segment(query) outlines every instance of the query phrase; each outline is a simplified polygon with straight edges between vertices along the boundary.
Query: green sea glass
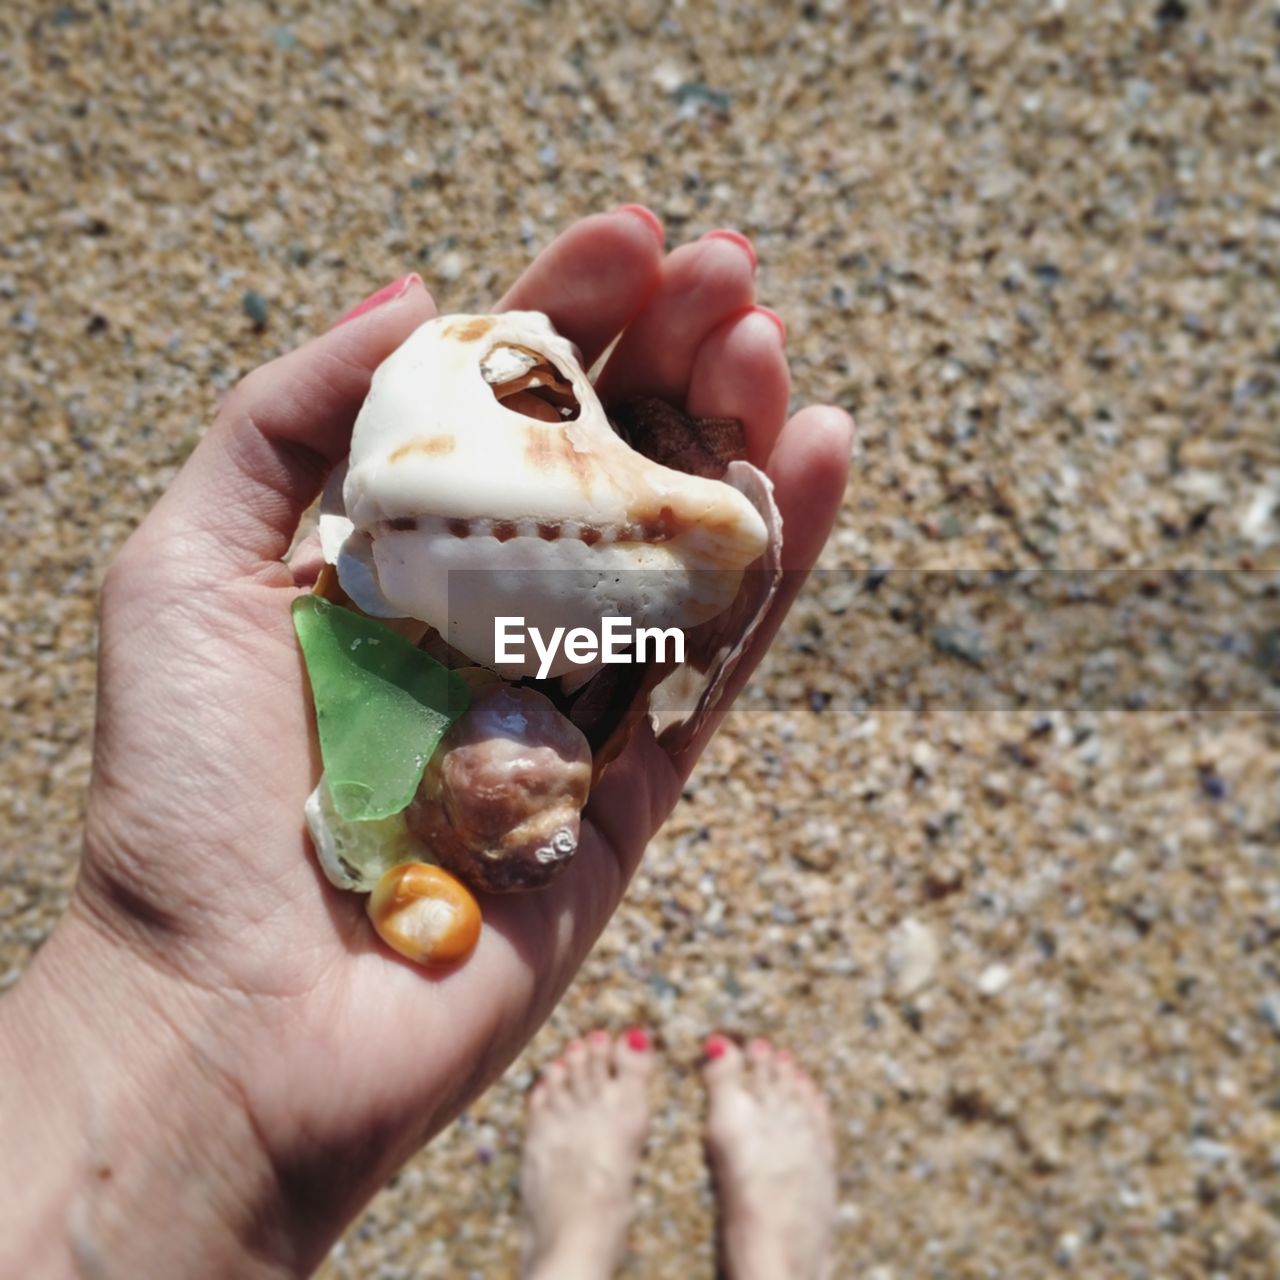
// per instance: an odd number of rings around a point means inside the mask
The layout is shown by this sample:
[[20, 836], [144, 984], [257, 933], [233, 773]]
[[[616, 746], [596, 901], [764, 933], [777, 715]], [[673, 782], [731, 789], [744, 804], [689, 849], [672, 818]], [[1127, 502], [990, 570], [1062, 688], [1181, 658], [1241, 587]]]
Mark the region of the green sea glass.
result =
[[291, 609], [313, 693], [321, 752], [332, 803], [340, 816], [349, 821], [383, 820], [403, 810], [414, 796], [425, 767], [445, 731], [470, 705], [467, 682], [382, 624], [311, 594], [296, 599]]

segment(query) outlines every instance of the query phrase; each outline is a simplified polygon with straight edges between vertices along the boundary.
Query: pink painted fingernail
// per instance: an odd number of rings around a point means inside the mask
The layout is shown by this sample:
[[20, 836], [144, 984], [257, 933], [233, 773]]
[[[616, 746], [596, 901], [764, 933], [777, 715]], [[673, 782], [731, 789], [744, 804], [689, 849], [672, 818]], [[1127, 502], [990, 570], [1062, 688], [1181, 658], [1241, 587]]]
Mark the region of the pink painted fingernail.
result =
[[337, 321], [335, 328], [366, 313], [381, 305], [398, 299], [408, 292], [411, 287], [423, 285], [422, 278], [416, 273], [410, 273], [392, 282], [367, 297]]
[[729, 1047], [729, 1043], [726, 1038], [718, 1034], [714, 1034], [705, 1041], [703, 1048], [704, 1057], [709, 1061], [714, 1061], [725, 1055]]
[[737, 245], [745, 251], [750, 258], [753, 272], [758, 267], [758, 257], [752, 242], [743, 234], [735, 230], [723, 229], [714, 229], [704, 234], [701, 239], [718, 238], [727, 240]]
[[626, 1041], [630, 1049], [636, 1052], [646, 1052], [650, 1047], [650, 1038], [645, 1030], [637, 1027], [629, 1030], [626, 1034]]
[[588, 1036], [588, 1041], [593, 1044], [598, 1045], [607, 1043], [609, 1039], [608, 1033], [599, 1029], [597, 1029], [590, 1032]]
[[645, 223], [661, 246], [665, 240], [665, 230], [663, 224], [657, 215], [651, 210], [641, 204], [624, 204], [617, 207], [613, 212], [618, 213], [626, 213], [636, 217]]
[[782, 342], [785, 343], [787, 336], [787, 332], [785, 323], [781, 317], [774, 311], [769, 308], [762, 306], [756, 306], [752, 308], [753, 312], [768, 318], [777, 327]]

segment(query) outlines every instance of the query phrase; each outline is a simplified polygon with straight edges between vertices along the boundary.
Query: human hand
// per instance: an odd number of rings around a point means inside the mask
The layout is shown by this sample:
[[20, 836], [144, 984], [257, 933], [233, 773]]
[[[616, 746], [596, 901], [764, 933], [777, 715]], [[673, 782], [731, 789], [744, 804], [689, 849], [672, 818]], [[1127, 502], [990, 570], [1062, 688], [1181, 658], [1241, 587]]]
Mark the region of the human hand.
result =
[[[372, 371], [436, 306], [415, 276], [395, 296], [248, 376], [227, 400], [206, 438], [112, 565], [103, 592], [98, 716], [83, 865], [71, 910], [42, 955], [42, 1003], [57, 1002], [80, 956], [96, 956], [117, 985], [90, 998], [127, 1000], [163, 1025], [171, 1068], [190, 1062], [249, 1149], [219, 1152], [215, 1186], [231, 1186], [243, 1161], [245, 1186], [219, 1212], [228, 1235], [289, 1272], [309, 1270], [360, 1206], [421, 1143], [438, 1131], [507, 1066], [554, 1006], [617, 905], [648, 840], [674, 803], [700, 746], [673, 763], [641, 729], [590, 797], [578, 856], [547, 890], [486, 900], [478, 950], [457, 970], [434, 976], [391, 955], [366, 925], [362, 899], [333, 890], [319, 873], [299, 816], [319, 770], [306, 680], [288, 610], [305, 581], [284, 559], [302, 514], [345, 449]], [[813, 407], [786, 419], [789, 384], [780, 325], [755, 308], [754, 256], [745, 245], [715, 234], [663, 256], [658, 227], [629, 210], [584, 219], [543, 252], [497, 307], [544, 310], [591, 362], [626, 328], [598, 383], [604, 403], [642, 392], [685, 403], [690, 414], [741, 418], [751, 459], [771, 475], [785, 526], [785, 586], [734, 681], [754, 668], [828, 534], [843, 492], [852, 427], [843, 411]], [[100, 1246], [114, 1261], [129, 1241]]]

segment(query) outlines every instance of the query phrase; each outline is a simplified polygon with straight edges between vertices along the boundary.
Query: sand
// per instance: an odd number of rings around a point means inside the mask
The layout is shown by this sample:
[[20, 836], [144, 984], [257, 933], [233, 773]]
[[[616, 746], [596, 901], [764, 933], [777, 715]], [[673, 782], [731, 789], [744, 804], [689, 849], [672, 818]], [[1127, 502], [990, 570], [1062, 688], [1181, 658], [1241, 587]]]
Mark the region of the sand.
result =
[[1273, 4], [1162, 3], [760, 6], [704, 3], [373, 5], [17, 4], [0, 14], [0, 239], [3, 609], [0, 613], [0, 986], [13, 982], [56, 920], [74, 875], [92, 715], [95, 596], [105, 567], [242, 374], [324, 326], [378, 284], [418, 269], [447, 310], [484, 309], [539, 247], [577, 216], [630, 200], [650, 203], [675, 244], [718, 226], [740, 227], [759, 246], [761, 295], [789, 325], [796, 404], [832, 400], [854, 410], [860, 429], [854, 478], [822, 571], [727, 730], [718, 738], [574, 989], [510, 1074], [376, 1199], [325, 1263], [327, 1277], [485, 1277], [511, 1274], [523, 1092], [537, 1067], [573, 1034], [645, 1024], [666, 1056], [625, 1276], [711, 1276], [711, 1203], [700, 1148], [699, 1040], [710, 1030], [766, 1035], [796, 1051], [832, 1095], [842, 1162], [839, 1275], [867, 1277], [1266, 1277], [1280, 1272], [1280, 608], [1279, 32]]

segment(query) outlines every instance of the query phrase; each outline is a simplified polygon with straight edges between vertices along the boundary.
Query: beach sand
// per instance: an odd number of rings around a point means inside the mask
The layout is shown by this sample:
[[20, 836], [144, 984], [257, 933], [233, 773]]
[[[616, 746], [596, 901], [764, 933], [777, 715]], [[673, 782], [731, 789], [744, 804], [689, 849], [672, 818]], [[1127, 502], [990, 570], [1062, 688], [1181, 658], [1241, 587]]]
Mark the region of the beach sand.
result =
[[95, 596], [109, 558], [159, 494], [239, 376], [322, 328], [381, 283], [417, 269], [446, 311], [486, 309], [537, 249], [578, 216], [633, 200], [652, 205], [674, 245], [717, 227], [741, 228], [758, 246], [760, 296], [789, 326], [795, 404], [831, 400], [855, 411], [860, 430], [839, 531], [775, 651], [706, 758], [576, 985], [507, 1078], [397, 1176], [331, 1254], [325, 1277], [491, 1277], [513, 1272], [523, 1094], [539, 1065], [589, 1028], [649, 1027], [665, 1060], [624, 1276], [711, 1277], [713, 1212], [700, 1146], [699, 1043], [710, 1030], [764, 1035], [793, 1049], [831, 1094], [841, 1151], [841, 1277], [1272, 1277], [1280, 1270], [1280, 605], [1280, 435], [1280, 37], [1274, 5], [1186, 2], [760, 6], [688, 3], [407, 5], [17, 3], [1, 15], [0, 396], [4, 608], [0, 612], [0, 986], [12, 983], [57, 918], [74, 877], [92, 717]]

